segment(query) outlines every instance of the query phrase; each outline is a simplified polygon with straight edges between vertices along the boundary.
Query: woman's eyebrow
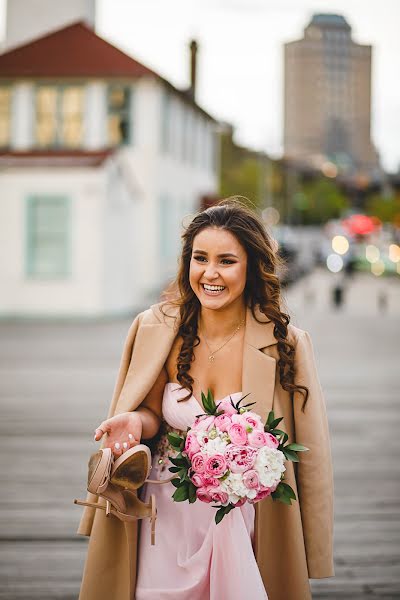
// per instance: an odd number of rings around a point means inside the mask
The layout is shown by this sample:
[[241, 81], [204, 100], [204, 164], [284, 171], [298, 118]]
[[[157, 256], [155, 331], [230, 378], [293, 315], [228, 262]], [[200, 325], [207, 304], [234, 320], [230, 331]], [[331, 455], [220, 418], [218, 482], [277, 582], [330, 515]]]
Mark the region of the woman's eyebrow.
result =
[[[218, 259], [219, 258], [233, 257], [238, 259], [239, 257], [233, 253], [222, 253], [218, 255]], [[193, 249], [193, 254], [198, 254], [206, 256], [209, 254], [205, 251], [197, 249]]]

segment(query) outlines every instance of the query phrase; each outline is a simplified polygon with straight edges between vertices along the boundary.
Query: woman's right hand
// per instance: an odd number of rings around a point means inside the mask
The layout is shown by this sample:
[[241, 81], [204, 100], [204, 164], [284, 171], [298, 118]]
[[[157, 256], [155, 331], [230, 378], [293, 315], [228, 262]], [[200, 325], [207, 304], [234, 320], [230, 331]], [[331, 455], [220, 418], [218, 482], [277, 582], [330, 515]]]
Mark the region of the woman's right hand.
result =
[[104, 447], [110, 447], [115, 457], [121, 456], [124, 451], [140, 443], [142, 435], [142, 421], [139, 413], [133, 411], [119, 414], [102, 422], [96, 429], [94, 439], [96, 441], [100, 441], [104, 434], [107, 434]]

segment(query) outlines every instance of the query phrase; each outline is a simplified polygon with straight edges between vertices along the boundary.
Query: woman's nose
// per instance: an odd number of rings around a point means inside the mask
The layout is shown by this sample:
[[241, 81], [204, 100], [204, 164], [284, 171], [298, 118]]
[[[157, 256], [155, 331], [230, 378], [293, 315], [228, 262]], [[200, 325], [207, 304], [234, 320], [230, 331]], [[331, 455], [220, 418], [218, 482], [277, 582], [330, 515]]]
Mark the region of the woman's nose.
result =
[[219, 275], [217, 270], [216, 265], [214, 265], [211, 263], [207, 265], [207, 266], [204, 274], [207, 279], [212, 280], [218, 278]]

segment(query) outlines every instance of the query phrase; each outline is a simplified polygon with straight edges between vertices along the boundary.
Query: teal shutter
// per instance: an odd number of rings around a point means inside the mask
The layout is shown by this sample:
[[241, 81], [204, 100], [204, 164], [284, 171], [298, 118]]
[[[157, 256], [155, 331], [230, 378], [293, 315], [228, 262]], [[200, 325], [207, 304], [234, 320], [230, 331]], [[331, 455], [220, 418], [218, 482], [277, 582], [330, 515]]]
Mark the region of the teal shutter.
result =
[[36, 196], [28, 198], [27, 204], [26, 259], [26, 276], [44, 278], [63, 278], [68, 276], [70, 271], [70, 254], [69, 250], [70, 226], [70, 204], [68, 198], [53, 196]]

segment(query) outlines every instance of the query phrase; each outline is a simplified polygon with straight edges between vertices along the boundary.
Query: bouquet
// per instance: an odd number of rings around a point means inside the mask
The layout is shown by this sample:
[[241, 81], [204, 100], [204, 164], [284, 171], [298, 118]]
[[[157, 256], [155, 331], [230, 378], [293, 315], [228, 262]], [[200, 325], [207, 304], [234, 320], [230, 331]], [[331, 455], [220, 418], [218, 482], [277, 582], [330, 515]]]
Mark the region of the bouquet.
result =
[[304, 446], [294, 443], [288, 443], [288, 434], [276, 428], [284, 417], [275, 419], [273, 410], [269, 414], [264, 426], [260, 416], [249, 409], [254, 403], [242, 405], [245, 396], [236, 403], [230, 399], [215, 403], [212, 393], [209, 389], [207, 394], [200, 394], [205, 413], [197, 416], [193, 424], [183, 437], [175, 433], [168, 433], [169, 444], [178, 454], [170, 459], [172, 466], [168, 469], [177, 476], [171, 482], [176, 488], [172, 500], [179, 502], [188, 500], [190, 504], [198, 500], [212, 504], [217, 510], [215, 520], [217, 524], [234, 508], [242, 505], [246, 502], [255, 503], [269, 496], [288, 505], [297, 498], [292, 488], [284, 482], [285, 460], [298, 461], [297, 452], [309, 450]]

